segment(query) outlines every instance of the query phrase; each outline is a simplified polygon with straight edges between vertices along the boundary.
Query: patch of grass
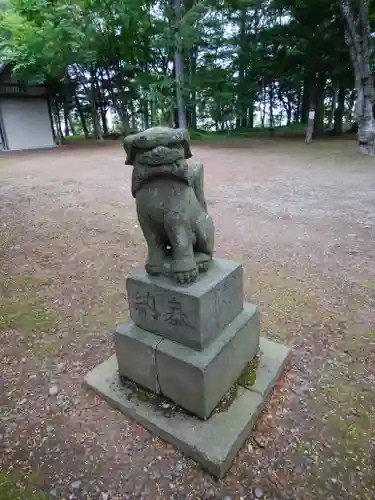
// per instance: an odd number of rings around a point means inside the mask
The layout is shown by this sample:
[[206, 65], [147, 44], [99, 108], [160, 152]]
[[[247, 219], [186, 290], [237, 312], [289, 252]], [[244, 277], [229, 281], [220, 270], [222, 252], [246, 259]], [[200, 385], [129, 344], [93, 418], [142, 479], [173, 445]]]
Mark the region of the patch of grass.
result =
[[54, 358], [57, 354], [58, 350], [58, 346], [56, 342], [51, 342], [37, 344], [34, 344], [34, 345], [32, 349], [33, 354], [39, 361], [42, 365], [45, 362], [49, 359]]
[[89, 311], [81, 314], [80, 321], [80, 326], [91, 331], [93, 329], [98, 330], [113, 328], [117, 324], [121, 324], [127, 321], [129, 317], [127, 312], [121, 311], [124, 301], [123, 296], [120, 293], [118, 300], [111, 303], [106, 302], [104, 305], [93, 308]]
[[245, 283], [245, 294], [254, 300], [262, 303], [262, 315], [261, 319], [262, 325], [262, 329], [277, 332], [278, 337], [285, 340], [289, 338], [292, 333], [292, 326], [300, 324], [305, 316], [313, 311], [315, 316], [317, 309], [322, 314], [321, 308], [318, 309], [318, 305], [314, 297], [300, 284], [289, 278], [281, 276], [273, 270], [270, 271], [265, 274], [260, 274], [250, 269], [247, 273], [251, 276], [257, 275], [257, 287], [255, 288], [251, 285], [252, 279]]
[[28, 480], [26, 485], [18, 482], [14, 476], [8, 473], [0, 472], [0, 500], [48, 500], [48, 496], [46, 494], [42, 493], [36, 491], [33, 485], [33, 481]]
[[290, 288], [284, 288], [279, 294], [274, 297], [270, 305], [271, 311], [279, 316], [284, 316], [284, 318], [294, 312], [298, 309], [308, 306], [309, 302], [304, 294], [303, 290], [294, 289]]
[[289, 126], [275, 127], [272, 129], [268, 127], [239, 128], [231, 130], [226, 130], [210, 131], [204, 130], [190, 131], [191, 139], [197, 141], [225, 139], [245, 139], [245, 138], [262, 136], [266, 137], [279, 136], [287, 136], [291, 134], [304, 133], [305, 125], [301, 124], [294, 124]]
[[24, 297], [20, 297], [16, 299], [3, 299], [0, 308], [0, 328], [8, 328], [18, 330], [26, 333], [47, 332], [53, 329], [57, 323], [57, 316], [54, 311]]
[[345, 443], [347, 448], [353, 448], [363, 451], [362, 446], [369, 443], [370, 438], [374, 435], [375, 430], [374, 407], [375, 401], [369, 393], [368, 395], [355, 386], [337, 386], [327, 391], [326, 397], [331, 398], [334, 403], [327, 415], [328, 421], [337, 434], [340, 442]]
[[[361, 473], [361, 492], [357, 491], [356, 498], [373, 499], [368, 493], [375, 487], [375, 479], [373, 475], [373, 459], [371, 449], [371, 442], [373, 438], [375, 429], [374, 410], [374, 400], [369, 388], [365, 393], [359, 386], [336, 382], [336, 384], [330, 387], [326, 386], [316, 393], [314, 400], [312, 411], [316, 414], [324, 412], [322, 420], [317, 420], [311, 432], [312, 438], [301, 441], [300, 446], [304, 454], [310, 457], [314, 457], [314, 464], [310, 472], [311, 476], [332, 477], [332, 471], [327, 465], [327, 460], [333, 456], [340, 457], [340, 464], [336, 469], [335, 473], [339, 479], [349, 475], [357, 476]], [[323, 440], [326, 446], [322, 448]]]
[[211, 131], [194, 131], [190, 133], [192, 140], [197, 141], [202, 141], [230, 139], [230, 140], [239, 139], [239, 140], [248, 138], [254, 136], [259, 136], [265, 134], [265, 129], [255, 128], [251, 130], [232, 130], [209, 132]]
[[0, 292], [7, 296], [17, 294], [17, 296], [21, 294], [26, 294], [30, 295], [30, 292], [34, 294], [40, 291], [44, 287], [50, 286], [53, 282], [52, 278], [44, 277], [44, 279], [38, 278], [34, 276], [30, 275], [12, 275], [12, 277], [7, 276], [3, 274], [0, 277]]
[[93, 138], [87, 138], [83, 135], [74, 135], [72, 136], [68, 136], [64, 137], [63, 142], [63, 143], [68, 142], [80, 141], [89, 140]]
[[12, 276], [12, 279], [4, 275], [0, 277], [0, 328], [9, 328], [19, 330], [26, 333], [45, 332], [49, 331], [56, 325], [57, 321], [56, 313], [42, 304], [38, 296], [43, 288], [47, 287], [51, 284], [51, 280], [46, 278], [41, 279], [31, 275], [18, 275]]

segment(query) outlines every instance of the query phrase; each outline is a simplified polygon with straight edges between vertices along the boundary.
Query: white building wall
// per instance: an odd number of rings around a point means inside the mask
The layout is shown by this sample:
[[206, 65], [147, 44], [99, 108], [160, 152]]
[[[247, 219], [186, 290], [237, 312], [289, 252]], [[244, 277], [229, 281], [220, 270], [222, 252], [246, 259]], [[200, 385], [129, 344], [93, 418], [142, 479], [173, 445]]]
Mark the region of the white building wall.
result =
[[0, 106], [5, 132], [10, 150], [18, 150], [40, 148], [51, 147], [55, 145], [53, 135], [47, 101], [46, 98], [33, 98], [12, 97], [10, 98], [0, 98]]

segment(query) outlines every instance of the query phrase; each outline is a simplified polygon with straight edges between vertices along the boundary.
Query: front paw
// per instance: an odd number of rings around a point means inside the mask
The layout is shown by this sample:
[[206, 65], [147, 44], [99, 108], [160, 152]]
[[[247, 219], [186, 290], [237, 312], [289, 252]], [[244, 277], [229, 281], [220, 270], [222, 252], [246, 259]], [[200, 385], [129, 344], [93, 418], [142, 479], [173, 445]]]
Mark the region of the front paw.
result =
[[172, 273], [172, 277], [176, 283], [183, 285], [186, 284], [190, 284], [196, 281], [198, 277], [198, 271], [196, 268], [189, 271], [178, 272], [174, 272]]
[[170, 273], [171, 277], [176, 283], [181, 284], [190, 284], [196, 281], [199, 273], [197, 265], [194, 258], [188, 258], [184, 257], [186, 258], [177, 259], [172, 262], [170, 269]]
[[208, 271], [210, 264], [210, 262], [208, 261], [206, 262], [202, 262], [198, 264], [199, 270], [199, 272], [206, 273]]
[[145, 268], [147, 273], [152, 276], [156, 276], [162, 273], [162, 266], [160, 265], [154, 265], [147, 263], [146, 262]]

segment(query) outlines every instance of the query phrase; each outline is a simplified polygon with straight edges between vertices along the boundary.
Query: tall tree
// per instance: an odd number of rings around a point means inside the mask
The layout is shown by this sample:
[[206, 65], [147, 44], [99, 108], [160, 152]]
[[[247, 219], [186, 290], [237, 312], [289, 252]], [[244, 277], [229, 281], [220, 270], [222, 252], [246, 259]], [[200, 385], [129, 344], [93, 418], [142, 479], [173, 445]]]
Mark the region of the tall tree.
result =
[[176, 82], [176, 94], [178, 118], [178, 126], [181, 128], [186, 128], [186, 118], [184, 94], [185, 85], [184, 78], [184, 68], [183, 45], [181, 33], [182, 9], [181, 0], [173, 0], [173, 5], [175, 21], [175, 31], [174, 35], [175, 41], [175, 45], [174, 66]]
[[362, 154], [375, 156], [375, 123], [373, 111], [374, 97], [374, 85], [371, 66], [372, 47], [369, 20], [369, 0], [340, 0], [341, 9], [346, 25], [346, 41], [348, 45], [355, 75], [355, 85], [357, 94], [356, 107], [356, 116], [358, 127], [358, 133], [359, 149]]
[[[310, 122], [316, 133], [323, 134], [328, 125], [332, 133], [341, 134], [344, 121], [351, 119], [354, 73], [348, 49], [342, 42], [348, 24], [340, 13], [340, 0], [225, 0], [110, 0], [3, 0], [8, 9], [0, 12], [0, 58], [11, 62], [19, 78], [53, 81], [49, 88], [56, 90], [54, 104], [56, 129], [75, 130], [99, 138], [114, 128], [127, 135], [133, 127], [146, 127], [163, 123], [202, 129], [228, 131], [238, 127], [245, 129], [261, 124], [271, 128], [295, 122], [307, 123], [309, 111], [315, 110], [314, 119]], [[362, 150], [364, 137], [372, 127], [369, 111], [369, 99], [358, 99], [356, 110], [365, 109], [367, 118], [359, 120]], [[361, 29], [357, 21], [363, 18], [359, 0], [343, 0], [341, 7], [349, 5], [356, 31]], [[367, 63], [368, 80], [360, 97], [371, 93], [371, 72]], [[363, 63], [356, 82], [363, 85]], [[372, 54], [368, 40], [367, 58]], [[61, 128], [61, 120], [68, 125]]]

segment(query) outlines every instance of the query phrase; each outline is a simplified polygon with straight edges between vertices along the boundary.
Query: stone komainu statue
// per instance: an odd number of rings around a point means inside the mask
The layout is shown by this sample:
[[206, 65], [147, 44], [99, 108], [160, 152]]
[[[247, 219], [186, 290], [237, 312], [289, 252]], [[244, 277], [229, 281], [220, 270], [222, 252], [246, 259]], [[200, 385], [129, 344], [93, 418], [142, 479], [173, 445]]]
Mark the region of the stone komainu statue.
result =
[[124, 148], [127, 156], [125, 164], [133, 166], [131, 193], [136, 199], [137, 215], [148, 246], [148, 258], [145, 270], [152, 275], [167, 275], [180, 284], [189, 284], [197, 279], [199, 271], [207, 271], [209, 264], [212, 259], [214, 243], [214, 227], [212, 219], [208, 214], [204, 193], [202, 164], [188, 165], [186, 160], [192, 157], [189, 141], [189, 135], [186, 130], [163, 127], [156, 127], [124, 138]]

